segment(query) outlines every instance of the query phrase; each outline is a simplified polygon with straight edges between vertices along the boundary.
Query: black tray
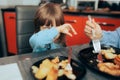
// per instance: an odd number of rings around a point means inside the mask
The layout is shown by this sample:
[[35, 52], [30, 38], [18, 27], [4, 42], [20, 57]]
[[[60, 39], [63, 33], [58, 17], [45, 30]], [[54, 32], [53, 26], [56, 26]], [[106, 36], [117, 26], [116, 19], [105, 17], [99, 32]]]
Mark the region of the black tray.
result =
[[[86, 70], [84, 66], [80, 63], [72, 59], [71, 60], [71, 65], [73, 69], [73, 72], [76, 76], [77, 77], [76, 80], [81, 80], [85, 74], [86, 72]], [[39, 65], [40, 64], [41, 64], [43, 60], [45, 60], [46, 59], [42, 59], [42, 60], [40, 60], [36, 62], [32, 65], [33, 67], [33, 65], [38, 67]], [[58, 80], [70, 80], [65, 76], [60, 76], [62, 77], [58, 77]], [[61, 56], [59, 56], [59, 60], [61, 60], [59, 61], [67, 59], [67, 57]], [[47, 59], [51, 59], [49, 60], [56, 58], [54, 57], [47, 57]], [[30, 67], [31, 71], [31, 72], [33, 76], [35, 80], [38, 80], [34, 77], [34, 73], [33, 75], [32, 70]], [[43, 80], [45, 80], [44, 78]]]
[[[80, 51], [78, 55], [79, 60], [80, 60], [90, 69], [96, 72], [101, 74], [102, 75], [106, 77], [109, 77], [114, 78], [120, 80], [120, 76], [114, 76], [107, 73], [103, 72], [100, 71], [97, 66], [98, 63], [97, 58], [97, 54], [99, 53], [93, 53], [93, 49], [94, 51], [93, 47], [90, 47], [86, 48]], [[117, 48], [110, 46], [103, 46], [100, 48], [105, 49], [107, 49], [112, 47], [116, 52], [114, 53], [120, 54], [120, 49], [118, 48]], [[105, 62], [109, 62], [107, 61], [112, 62], [114, 61], [112, 60], [106, 60], [103, 56], [103, 61]], [[91, 61], [92, 61], [92, 62], [91, 63]]]

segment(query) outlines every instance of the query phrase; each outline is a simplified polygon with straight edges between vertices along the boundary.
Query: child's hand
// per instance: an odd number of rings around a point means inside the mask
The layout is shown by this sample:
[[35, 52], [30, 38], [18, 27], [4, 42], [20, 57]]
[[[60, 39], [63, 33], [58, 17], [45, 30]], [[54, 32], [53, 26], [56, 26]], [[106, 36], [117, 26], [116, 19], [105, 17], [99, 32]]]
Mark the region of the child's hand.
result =
[[[71, 32], [73, 32], [73, 34], [75, 34], [76, 36], [77, 33], [74, 28], [72, 27], [72, 25], [69, 24], [64, 24], [58, 27], [57, 27], [57, 29], [60, 33], [63, 33], [66, 34], [72, 37], [72, 33]], [[70, 31], [72, 31], [70, 32]]]

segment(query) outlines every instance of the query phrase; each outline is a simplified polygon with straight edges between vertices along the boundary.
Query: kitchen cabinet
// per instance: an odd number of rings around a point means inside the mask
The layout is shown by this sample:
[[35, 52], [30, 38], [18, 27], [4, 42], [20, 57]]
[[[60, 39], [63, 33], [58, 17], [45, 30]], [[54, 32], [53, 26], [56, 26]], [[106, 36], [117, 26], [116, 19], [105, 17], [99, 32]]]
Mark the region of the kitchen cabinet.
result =
[[[70, 23], [74, 28], [77, 32], [78, 34], [77, 35], [73, 35], [73, 37], [67, 36], [66, 37], [66, 42], [67, 46], [78, 45], [88, 43], [90, 42], [90, 39], [85, 35], [84, 30], [84, 29], [86, 22], [88, 19], [87, 15], [73, 15], [65, 14], [65, 21], [66, 23]], [[94, 18], [96, 22], [100, 25], [103, 30], [112, 31], [116, 29], [116, 28], [120, 26], [120, 19], [118, 18], [108, 17], [96, 16], [92, 16], [92, 18]]]
[[85, 21], [83, 19], [85, 18], [83, 16], [75, 15], [68, 15], [68, 14], [64, 16], [65, 20], [66, 23], [70, 23], [76, 31], [77, 33], [77, 35], [74, 35], [71, 37], [67, 35], [66, 38], [66, 44], [67, 46], [78, 45], [86, 43], [88, 43], [90, 39], [85, 35], [84, 30], [85, 25]]
[[11, 54], [17, 54], [17, 50], [16, 39], [16, 13], [14, 12], [6, 11], [5, 10], [3, 14], [4, 18], [4, 24], [6, 35], [7, 49], [7, 51]]
[[[96, 16], [92, 16], [92, 19], [93, 17], [95, 21], [101, 26], [102, 30], [111, 31], [115, 30], [116, 28], [120, 26], [120, 18], [106, 17], [98, 16], [100, 17]], [[85, 15], [83, 18], [83, 24], [85, 24], [85, 23], [88, 19], [87, 15], [86, 17]]]
[[95, 21], [100, 25], [103, 30], [112, 31], [116, 29], [116, 28], [120, 26], [120, 18], [106, 17], [94, 17]]
[[[66, 23], [70, 23], [74, 28], [77, 32], [77, 35], [74, 35], [71, 37], [67, 35], [66, 38], [66, 45], [69, 46], [75, 45], [79, 45], [87, 43], [91, 42], [90, 41], [90, 39], [85, 35], [84, 30], [85, 24], [88, 19], [87, 15], [75, 14], [76, 15], [72, 14], [68, 14], [70, 13], [64, 15], [65, 21]], [[4, 13], [4, 22], [6, 35], [7, 47], [9, 53], [12, 54], [17, 54], [17, 48], [16, 33], [16, 12], [12, 12], [6, 11]], [[107, 17], [99, 16], [95, 15], [97, 16], [92, 15], [92, 16], [95, 20], [96, 22], [100, 24], [102, 29], [107, 30], [115, 30], [119, 25], [120, 27], [120, 19], [115, 17]]]

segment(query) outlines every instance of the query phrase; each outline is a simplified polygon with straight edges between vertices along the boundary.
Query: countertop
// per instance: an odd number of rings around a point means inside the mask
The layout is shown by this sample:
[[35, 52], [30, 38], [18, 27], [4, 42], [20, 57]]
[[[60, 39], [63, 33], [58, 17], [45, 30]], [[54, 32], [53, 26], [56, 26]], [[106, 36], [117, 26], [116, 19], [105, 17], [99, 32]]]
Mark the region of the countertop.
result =
[[120, 18], [120, 11], [109, 11], [95, 10], [73, 10], [65, 9], [62, 11], [66, 14], [79, 15], [90, 15], [99, 16], [112, 17]]
[[[33, 76], [31, 75], [30, 70], [31, 65], [37, 61], [46, 57], [53, 56], [65, 56], [69, 55], [67, 53], [68, 47], [64, 47], [66, 48], [54, 49], [56, 50], [47, 51], [40, 53], [29, 53], [20, 55], [12, 56], [8, 57], [0, 58], [0, 65], [2, 65], [12, 63], [17, 63], [18, 65], [23, 78], [23, 80], [34, 80]], [[105, 77], [103, 76], [94, 71], [90, 70], [89, 68], [85, 67], [86, 68], [86, 72], [85, 76], [80, 80], [115, 80], [107, 77]], [[89, 47], [89, 45], [87, 44], [83, 44], [85, 45], [80, 45], [72, 46], [73, 50], [72, 59], [73, 59], [81, 63], [81, 61], [77, 58], [79, 51], [85, 48]]]
[[[111, 11], [97, 10], [82, 10], [72, 9], [74, 10], [67, 9], [63, 9], [63, 12], [66, 14], [79, 15], [91, 15], [98, 16], [102, 16], [107, 17], [105, 16], [110, 17], [120, 18], [120, 11]], [[9, 12], [15, 12], [15, 8], [6, 8], [1, 10], [4, 12], [5, 11], [9, 11], [7, 12], [11, 11]]]

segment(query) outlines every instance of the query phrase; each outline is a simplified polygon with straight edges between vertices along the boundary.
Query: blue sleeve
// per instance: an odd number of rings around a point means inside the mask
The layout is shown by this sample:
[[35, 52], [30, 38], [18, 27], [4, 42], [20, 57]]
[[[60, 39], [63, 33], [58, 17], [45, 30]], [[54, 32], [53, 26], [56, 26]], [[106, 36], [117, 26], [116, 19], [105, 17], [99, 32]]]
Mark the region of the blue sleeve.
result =
[[120, 37], [118, 31], [119, 33], [120, 32], [120, 28], [119, 31], [118, 30], [112, 31], [104, 31], [103, 29], [103, 36], [101, 40], [101, 44], [110, 45], [116, 47], [118, 46], [119, 40]]
[[45, 43], [46, 44], [52, 43], [54, 39], [59, 33], [55, 27], [51, 27], [53, 28], [43, 30], [38, 32], [38, 33], [33, 34], [30, 38], [29, 41], [30, 44], [33, 49], [33, 50], [39, 48], [44, 48], [45, 47]]

